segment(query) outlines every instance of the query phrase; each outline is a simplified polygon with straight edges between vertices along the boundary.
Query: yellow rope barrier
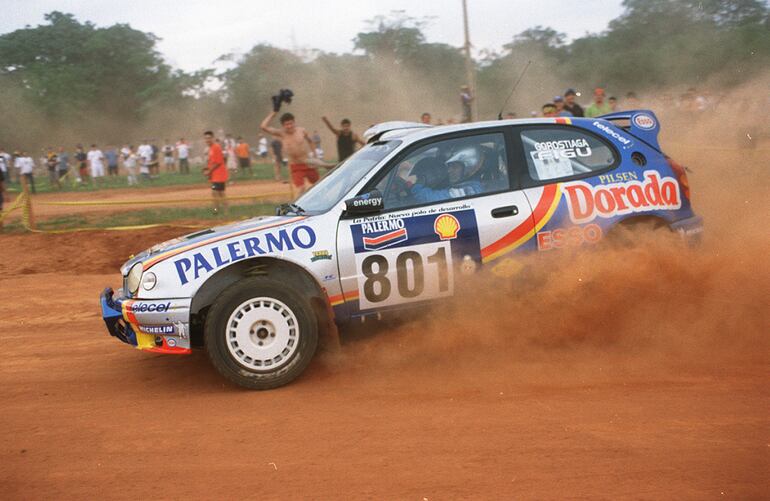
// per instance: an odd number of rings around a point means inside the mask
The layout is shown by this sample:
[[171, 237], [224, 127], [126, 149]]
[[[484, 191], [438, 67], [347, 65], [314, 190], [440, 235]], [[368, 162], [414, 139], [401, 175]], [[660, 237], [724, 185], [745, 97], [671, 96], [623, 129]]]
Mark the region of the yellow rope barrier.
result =
[[22, 192], [14, 201], [13, 205], [8, 209], [4, 211], [0, 212], [0, 224], [4, 219], [4, 218], [12, 212], [16, 210], [24, 207], [25, 200], [28, 196], [26, 193]]
[[[194, 199], [164, 200], [104, 200], [82, 201], [41, 202], [36, 201], [35, 203], [40, 205], [55, 206], [99, 206], [122, 205], [132, 205], [143, 204], [147, 205], [164, 204], [181, 204], [193, 202], [212, 202], [212, 198], [196, 198]], [[226, 197], [225, 201], [244, 200], [253, 200], [281, 196], [290, 196], [290, 194], [283, 192], [273, 192], [271, 193]]]
[[[22, 225], [29, 232], [57, 234], [87, 231], [127, 231], [140, 230], [161, 227], [174, 227], [192, 229], [200, 229], [208, 227], [208, 225], [185, 225], [170, 223], [161, 223], [127, 226], [78, 228], [58, 230], [45, 230], [35, 229], [32, 218], [32, 200], [28, 192], [22, 192], [16, 199], [9, 210], [0, 213], [0, 221], [14, 210], [22, 209]], [[198, 201], [203, 202], [212, 202], [208, 197], [204, 199], [164, 200], [105, 201], [81, 201], [59, 202], [41, 202], [35, 201], [35, 204], [55, 206], [114, 205], [157, 204], [182, 203]], [[287, 192], [275, 192], [255, 195], [228, 197], [227, 200], [251, 200], [279, 196], [287, 196]], [[220, 224], [228, 224], [227, 221]]]
[[59, 234], [88, 231], [130, 231], [148, 229], [160, 227], [172, 227], [190, 229], [202, 229], [210, 226], [198, 225], [183, 225], [171, 223], [155, 223], [157, 224], [152, 224], [129, 226], [103, 227], [80, 228], [57, 230], [48, 230], [32, 229], [28, 227], [24, 227], [28, 230], [35, 233], [40, 233]]

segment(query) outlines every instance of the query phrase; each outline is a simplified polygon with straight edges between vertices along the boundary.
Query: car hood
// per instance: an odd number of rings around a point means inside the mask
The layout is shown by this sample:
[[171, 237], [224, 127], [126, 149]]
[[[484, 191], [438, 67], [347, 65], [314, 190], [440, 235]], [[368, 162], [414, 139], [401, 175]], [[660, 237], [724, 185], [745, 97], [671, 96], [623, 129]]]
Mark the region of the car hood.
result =
[[214, 227], [198, 231], [157, 244], [131, 257], [121, 268], [121, 273], [125, 276], [133, 265], [139, 262], [145, 261], [159, 254], [176, 250], [180, 248], [204, 242], [238, 233], [246, 232], [268, 226], [272, 228], [297, 221], [297, 216], [262, 216], [235, 223]]

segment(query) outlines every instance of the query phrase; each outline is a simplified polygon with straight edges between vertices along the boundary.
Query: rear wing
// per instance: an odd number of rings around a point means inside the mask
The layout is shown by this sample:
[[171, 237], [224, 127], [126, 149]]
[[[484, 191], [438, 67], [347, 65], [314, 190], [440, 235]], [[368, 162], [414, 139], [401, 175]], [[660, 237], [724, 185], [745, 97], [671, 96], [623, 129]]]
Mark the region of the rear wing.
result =
[[660, 131], [660, 124], [655, 114], [650, 110], [628, 110], [608, 114], [596, 117], [600, 119], [610, 121], [616, 126], [646, 143], [661, 152], [661, 150], [658, 140], [658, 135]]
[[383, 134], [394, 130], [411, 129], [426, 128], [431, 126], [429, 125], [417, 122], [395, 121], [391, 121], [378, 124], [371, 127], [364, 132], [363, 136], [366, 143], [371, 143], [377, 141]]

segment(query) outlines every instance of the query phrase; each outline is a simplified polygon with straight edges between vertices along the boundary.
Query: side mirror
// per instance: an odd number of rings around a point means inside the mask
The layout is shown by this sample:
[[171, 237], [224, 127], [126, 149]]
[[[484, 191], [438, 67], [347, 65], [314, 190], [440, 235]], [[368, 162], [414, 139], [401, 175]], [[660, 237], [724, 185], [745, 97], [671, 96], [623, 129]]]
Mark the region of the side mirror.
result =
[[346, 212], [351, 215], [356, 215], [380, 212], [384, 207], [382, 194], [377, 189], [372, 191], [352, 198], [345, 201], [346, 208]]

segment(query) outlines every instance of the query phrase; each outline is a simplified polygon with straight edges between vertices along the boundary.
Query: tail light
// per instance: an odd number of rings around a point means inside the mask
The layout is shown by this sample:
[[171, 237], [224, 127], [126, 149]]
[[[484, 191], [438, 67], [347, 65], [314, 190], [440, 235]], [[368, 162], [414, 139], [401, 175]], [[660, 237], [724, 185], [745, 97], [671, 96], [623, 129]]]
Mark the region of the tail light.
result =
[[667, 156], [667, 161], [677, 177], [683, 195], [689, 202], [690, 198], [690, 191], [689, 184], [686, 173], [686, 168], [671, 158]]

